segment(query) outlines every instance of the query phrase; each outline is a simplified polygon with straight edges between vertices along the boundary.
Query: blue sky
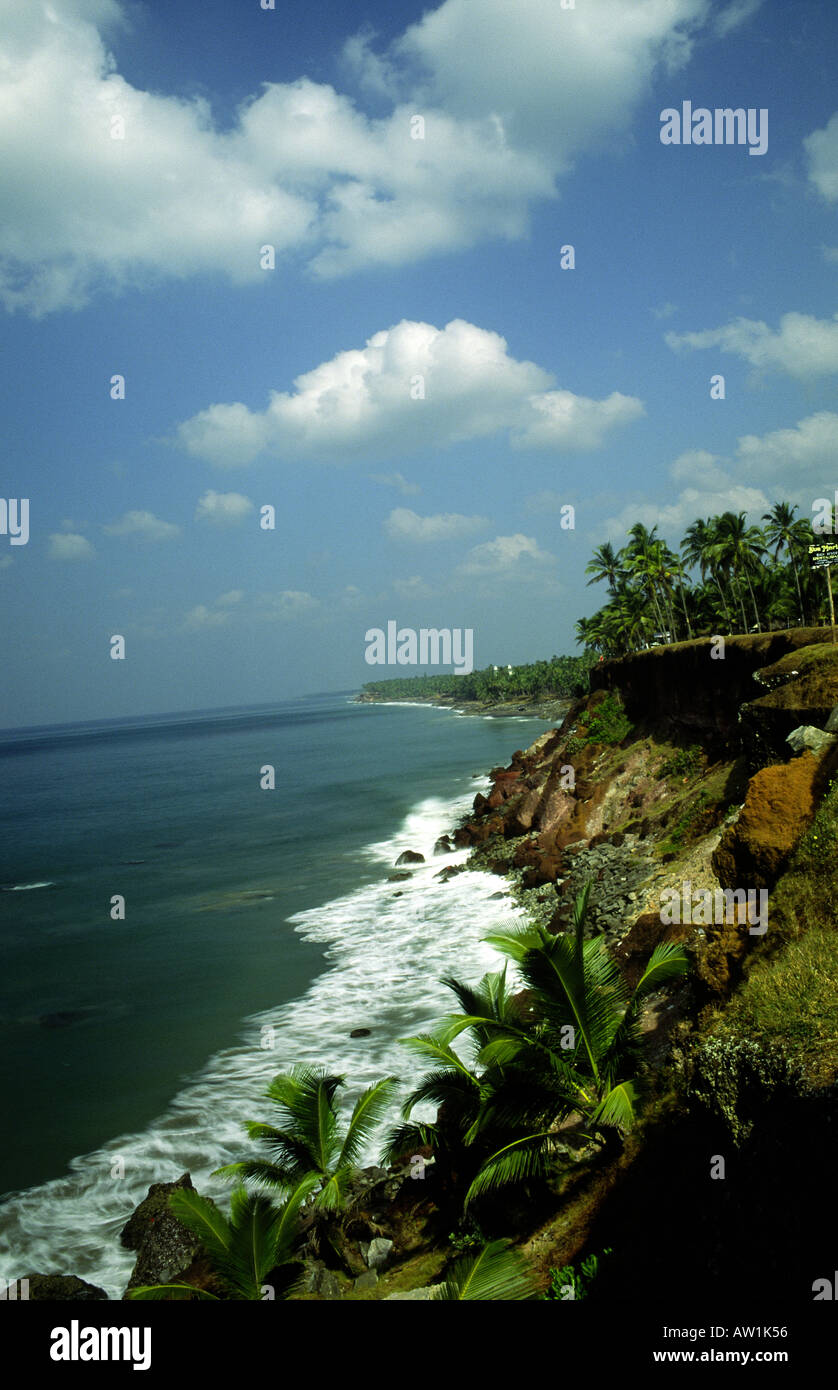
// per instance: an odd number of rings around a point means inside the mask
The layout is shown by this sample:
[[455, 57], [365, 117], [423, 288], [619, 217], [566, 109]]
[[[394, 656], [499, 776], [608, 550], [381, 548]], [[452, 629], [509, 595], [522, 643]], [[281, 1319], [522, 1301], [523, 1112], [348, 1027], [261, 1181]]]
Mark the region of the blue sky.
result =
[[[583, 576], [592, 548], [642, 519], [677, 546], [689, 521], [730, 507], [758, 518], [781, 497], [810, 515], [813, 500], [838, 488], [838, 101], [834, 80], [838, 11], [810, 0], [575, 0], [501, 0], [355, 4], [196, 0], [0, 0], [0, 308], [3, 337], [4, 497], [30, 499], [30, 537], [23, 546], [0, 534], [0, 583], [6, 675], [0, 707], [2, 727], [268, 701], [406, 672], [365, 665], [365, 630], [385, 626], [472, 628], [477, 666], [575, 651], [574, 622], [603, 601]], [[767, 110], [768, 147], [662, 145], [662, 109], [695, 106]], [[125, 636], [126, 660], [110, 660], [110, 636]], [[712, 374], [725, 374], [725, 400], [710, 399]], [[275, 530], [260, 529], [260, 507], [276, 508]], [[561, 505], [575, 506], [575, 530], [560, 528]], [[110, 399], [113, 375], [125, 376], [125, 400]], [[275, 247], [275, 269], [260, 268], [262, 246]], [[560, 268], [565, 245], [574, 246], [575, 269]]]

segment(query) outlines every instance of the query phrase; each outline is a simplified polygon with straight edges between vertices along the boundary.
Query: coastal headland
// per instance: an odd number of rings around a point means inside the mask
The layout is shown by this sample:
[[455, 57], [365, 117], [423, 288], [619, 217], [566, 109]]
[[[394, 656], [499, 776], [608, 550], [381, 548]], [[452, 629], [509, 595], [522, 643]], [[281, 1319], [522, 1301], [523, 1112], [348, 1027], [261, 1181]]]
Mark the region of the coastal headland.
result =
[[[815, 628], [728, 638], [721, 654], [713, 638], [673, 644], [596, 665], [587, 694], [565, 702], [553, 725], [499, 768], [449, 838], [471, 856], [451, 871], [490, 870], [550, 939], [578, 937], [580, 895], [588, 893], [582, 940], [601, 945], [627, 991], [643, 979], [654, 950], [670, 944], [688, 957], [687, 972], [647, 992], [638, 1015], [641, 1035], [633, 1083], [637, 1122], [614, 1127], [609, 1141], [571, 1114], [552, 1127], [551, 1164], [463, 1206], [456, 1145], [456, 1089], [449, 1089], [433, 1123], [385, 1161], [352, 1177], [348, 1208], [325, 1224], [303, 1217], [302, 1283], [291, 1296], [311, 1300], [429, 1299], [463, 1256], [498, 1238], [509, 1241], [547, 1298], [559, 1287], [581, 1288], [597, 1304], [706, 1299], [709, 1280], [719, 1307], [732, 1306], [743, 1290], [764, 1307], [780, 1288], [787, 1307], [808, 1305], [835, 1262], [838, 1231], [831, 1194], [838, 1149], [838, 842], [838, 654], [827, 629]], [[186, 1174], [177, 1184], [161, 1184], [134, 1214], [122, 1238], [139, 1252], [133, 1286], [163, 1267], [189, 1287], [213, 1289], [212, 1261], [166, 1207], [171, 1190], [190, 1185]], [[533, 990], [511, 980], [510, 1016], [525, 1031], [533, 1015]], [[513, 713], [533, 712], [533, 704], [517, 700]], [[441, 1075], [427, 1096], [447, 1091]], [[470, 713], [507, 714], [484, 706]]]

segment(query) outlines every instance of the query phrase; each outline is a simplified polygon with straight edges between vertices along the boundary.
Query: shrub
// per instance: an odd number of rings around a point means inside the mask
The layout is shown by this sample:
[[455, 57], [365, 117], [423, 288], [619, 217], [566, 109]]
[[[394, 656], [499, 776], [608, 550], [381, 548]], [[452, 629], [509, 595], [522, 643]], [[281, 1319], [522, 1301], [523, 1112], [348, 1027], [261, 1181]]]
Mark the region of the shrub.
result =
[[587, 727], [587, 743], [620, 744], [632, 730], [633, 726], [626, 715], [621, 701], [617, 695], [608, 694], [596, 707]]
[[599, 1260], [608, 1256], [613, 1252], [609, 1246], [603, 1250], [601, 1258], [594, 1254], [581, 1261], [578, 1274], [572, 1264], [550, 1270], [551, 1282], [549, 1288], [542, 1297], [546, 1300], [561, 1301], [579, 1301], [588, 1295], [591, 1284], [599, 1272]]

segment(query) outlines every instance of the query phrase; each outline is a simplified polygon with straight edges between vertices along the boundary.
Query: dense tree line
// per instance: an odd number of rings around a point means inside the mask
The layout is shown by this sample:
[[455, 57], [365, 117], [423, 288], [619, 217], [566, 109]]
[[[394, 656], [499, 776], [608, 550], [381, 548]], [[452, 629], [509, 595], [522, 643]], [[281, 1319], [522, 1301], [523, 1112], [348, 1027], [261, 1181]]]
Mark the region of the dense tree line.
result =
[[810, 567], [808, 546], [818, 539], [808, 519], [795, 519], [796, 507], [779, 501], [762, 518], [763, 526], [747, 525], [745, 511], [695, 520], [687, 529], [676, 554], [656, 531], [637, 522], [630, 530], [628, 545], [616, 552], [610, 543], [599, 545], [585, 571], [592, 576], [588, 584], [605, 581], [610, 600], [593, 617], [580, 619], [576, 625], [577, 643], [608, 656], [622, 655], [659, 641], [675, 641], [718, 633], [729, 634], [817, 624], [828, 618], [828, 596], [823, 572]]
[[465, 701], [502, 702], [526, 697], [537, 698], [570, 698], [586, 693], [588, 688], [587, 673], [595, 658], [589, 652], [582, 656], [553, 656], [548, 660], [510, 667], [490, 667], [465, 675], [439, 673], [372, 681], [363, 686], [363, 693], [391, 699], [450, 697]]

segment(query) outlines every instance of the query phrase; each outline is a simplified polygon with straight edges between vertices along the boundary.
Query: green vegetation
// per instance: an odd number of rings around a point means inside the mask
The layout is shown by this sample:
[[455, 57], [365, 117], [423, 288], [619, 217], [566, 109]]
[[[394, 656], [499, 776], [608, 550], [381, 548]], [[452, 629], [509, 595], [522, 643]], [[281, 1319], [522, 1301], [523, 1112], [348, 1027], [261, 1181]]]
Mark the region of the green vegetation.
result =
[[582, 656], [552, 656], [549, 660], [511, 667], [511, 672], [505, 667], [490, 667], [465, 675], [439, 673], [372, 681], [363, 686], [364, 693], [389, 699], [452, 698], [463, 701], [502, 702], [523, 699], [548, 699], [575, 698], [588, 693], [588, 670], [597, 661], [594, 655], [588, 653]]
[[693, 776], [701, 771], [703, 764], [703, 751], [700, 745], [695, 744], [685, 748], [679, 749], [661, 765], [658, 775], [662, 778], [675, 777]]
[[[444, 1179], [462, 1195], [463, 1206], [500, 1188], [549, 1177], [574, 1130], [584, 1138], [598, 1135], [612, 1143], [635, 1122], [636, 1089], [633, 1081], [640, 1055], [639, 1005], [644, 997], [687, 970], [687, 956], [671, 942], [657, 946], [633, 992], [629, 992], [601, 937], [585, 941], [585, 920], [591, 886], [589, 882], [575, 900], [571, 933], [556, 936], [535, 925], [488, 936], [485, 940], [516, 964], [527, 1002], [525, 1006], [507, 987], [505, 971], [486, 975], [475, 990], [453, 979], [445, 982], [458, 997], [465, 1011], [446, 1020], [437, 1033], [404, 1040], [407, 1047], [439, 1064], [407, 1099], [404, 1110], [405, 1123], [389, 1136], [382, 1161], [388, 1161], [418, 1144], [430, 1145]], [[417, 1103], [431, 1099], [442, 1105], [447, 1113], [431, 1124], [411, 1125], [410, 1114]], [[468, 1066], [451, 1046], [463, 1034], [469, 1034], [474, 1062]]]
[[599, 743], [613, 745], [621, 743], [633, 731], [633, 726], [626, 715], [619, 694], [607, 694], [603, 700], [596, 705], [592, 717], [586, 726], [585, 741], [590, 744]]
[[776, 1046], [815, 1085], [831, 1083], [838, 1072], [838, 937], [835, 904], [838, 893], [838, 779], [832, 780], [811, 824], [799, 842], [789, 867], [772, 892], [769, 901], [769, 933], [749, 959], [744, 980], [727, 1008], [719, 1030], [722, 1036], [753, 1039], [761, 1046]]
[[277, 1126], [258, 1122], [244, 1122], [249, 1137], [268, 1146], [272, 1160], [251, 1159], [227, 1165], [217, 1170], [216, 1176], [235, 1177], [285, 1191], [305, 1186], [313, 1195], [313, 1213], [321, 1220], [326, 1214], [345, 1210], [351, 1182], [357, 1175], [359, 1154], [390, 1100], [396, 1079], [387, 1077], [368, 1088], [356, 1102], [346, 1131], [342, 1134], [335, 1096], [344, 1083], [343, 1077], [328, 1074], [324, 1069], [296, 1066], [288, 1073], [275, 1076], [265, 1094], [277, 1109]]
[[433, 1299], [437, 1301], [516, 1301], [531, 1300], [537, 1297], [536, 1276], [521, 1255], [505, 1240], [497, 1240], [486, 1245], [478, 1256], [457, 1261], [448, 1272], [445, 1279], [433, 1289]]
[[580, 1262], [578, 1273], [572, 1264], [550, 1270], [550, 1287], [541, 1297], [546, 1300], [564, 1301], [584, 1299], [589, 1293], [591, 1285], [599, 1272], [600, 1258], [605, 1258], [612, 1253], [610, 1246], [604, 1250], [601, 1257], [593, 1254]]
[[293, 1290], [300, 1268], [293, 1253], [299, 1240], [299, 1208], [312, 1189], [312, 1180], [308, 1179], [297, 1184], [282, 1206], [276, 1208], [266, 1197], [250, 1195], [242, 1185], [231, 1193], [231, 1214], [229, 1219], [209, 1200], [192, 1190], [177, 1190], [170, 1195], [169, 1206], [174, 1215], [199, 1239], [209, 1255], [219, 1293], [187, 1284], [169, 1284], [137, 1287], [127, 1292], [126, 1297], [135, 1300], [262, 1300], [266, 1277], [275, 1271], [272, 1291], [285, 1298]]
[[[609, 542], [598, 547], [586, 568], [591, 584], [605, 581], [610, 601], [593, 616], [576, 623], [577, 643], [608, 656], [619, 656], [661, 642], [684, 640], [699, 635], [727, 634], [818, 623], [826, 618], [828, 603], [825, 581], [808, 563], [808, 546], [814, 538], [810, 522], [795, 518], [796, 507], [781, 501], [763, 516], [764, 527], [746, 526], [746, 512], [729, 512], [691, 523], [680, 545], [680, 558], [656, 532], [637, 522], [628, 533], [629, 544], [616, 552]], [[689, 570], [699, 571], [691, 581]]]

